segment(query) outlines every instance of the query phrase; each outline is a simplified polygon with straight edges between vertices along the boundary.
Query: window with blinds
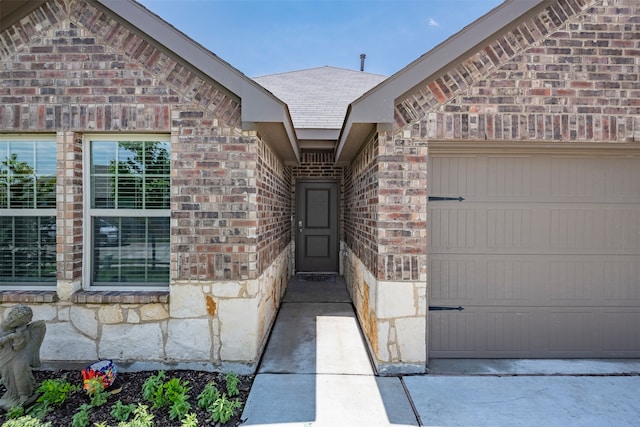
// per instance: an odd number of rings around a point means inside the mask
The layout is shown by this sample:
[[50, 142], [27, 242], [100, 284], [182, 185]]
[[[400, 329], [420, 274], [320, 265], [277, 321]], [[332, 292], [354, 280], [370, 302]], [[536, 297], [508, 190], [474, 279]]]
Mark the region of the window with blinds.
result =
[[56, 142], [54, 137], [40, 139], [16, 137], [0, 138], [0, 288], [25, 287], [38, 288], [56, 286], [56, 256]]
[[90, 207], [88, 219], [91, 251], [90, 258], [92, 287], [117, 288], [140, 288], [167, 287], [169, 282], [170, 190], [170, 145], [168, 139], [153, 137], [142, 137], [138, 135], [130, 138], [117, 138], [105, 136], [89, 138], [90, 163], [89, 168]]

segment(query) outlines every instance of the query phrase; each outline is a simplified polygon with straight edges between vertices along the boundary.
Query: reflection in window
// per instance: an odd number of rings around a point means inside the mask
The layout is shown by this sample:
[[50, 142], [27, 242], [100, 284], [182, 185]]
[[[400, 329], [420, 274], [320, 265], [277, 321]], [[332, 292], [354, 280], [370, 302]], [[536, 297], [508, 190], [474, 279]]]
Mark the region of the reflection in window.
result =
[[55, 215], [56, 199], [56, 141], [4, 140], [0, 141], [0, 285], [16, 284], [34, 286], [56, 284], [56, 219]]
[[164, 285], [168, 283], [169, 271], [169, 218], [159, 217], [146, 218], [108, 217], [94, 217], [94, 222], [93, 285], [113, 285], [114, 283], [148, 285]]
[[94, 141], [92, 145], [91, 164], [92, 186], [92, 208], [141, 209], [169, 209], [169, 175], [170, 163], [168, 142], [154, 141], [123, 141], [119, 142], [109, 141]]
[[170, 188], [170, 167], [169, 142], [154, 140], [128, 141], [92, 140], [90, 146], [91, 229], [93, 249], [91, 255], [91, 281], [93, 286], [128, 286], [134, 287], [167, 286], [169, 282]]

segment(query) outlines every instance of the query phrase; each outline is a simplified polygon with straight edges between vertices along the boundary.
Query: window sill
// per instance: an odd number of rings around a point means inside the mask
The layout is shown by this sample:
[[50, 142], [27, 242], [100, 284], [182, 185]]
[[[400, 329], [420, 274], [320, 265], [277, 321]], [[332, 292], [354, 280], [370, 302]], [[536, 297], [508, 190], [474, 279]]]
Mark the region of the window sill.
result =
[[58, 301], [58, 297], [55, 291], [32, 291], [27, 290], [23, 291], [14, 290], [12, 291], [0, 291], [0, 303], [52, 303]]
[[169, 291], [82, 291], [74, 293], [71, 297], [72, 303], [89, 304], [111, 304], [115, 303], [126, 304], [144, 304], [159, 303], [166, 304], [169, 300]]

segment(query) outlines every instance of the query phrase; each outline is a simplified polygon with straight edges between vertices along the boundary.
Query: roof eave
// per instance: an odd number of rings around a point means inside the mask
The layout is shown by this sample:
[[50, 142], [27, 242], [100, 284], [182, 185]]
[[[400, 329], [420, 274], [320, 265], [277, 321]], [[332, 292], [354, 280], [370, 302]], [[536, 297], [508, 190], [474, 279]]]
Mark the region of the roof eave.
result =
[[479, 44], [513, 24], [517, 20], [548, 0], [506, 0], [503, 4], [498, 6], [411, 63], [351, 103], [347, 111], [336, 152], [336, 162], [351, 160], [343, 156], [345, 152], [354, 152], [358, 150], [345, 150], [345, 144], [350, 143], [363, 143], [366, 141], [354, 141], [352, 129], [355, 123], [381, 124], [387, 127], [394, 122], [395, 101], [400, 97], [423, 82], [443, 68], [457, 60]]

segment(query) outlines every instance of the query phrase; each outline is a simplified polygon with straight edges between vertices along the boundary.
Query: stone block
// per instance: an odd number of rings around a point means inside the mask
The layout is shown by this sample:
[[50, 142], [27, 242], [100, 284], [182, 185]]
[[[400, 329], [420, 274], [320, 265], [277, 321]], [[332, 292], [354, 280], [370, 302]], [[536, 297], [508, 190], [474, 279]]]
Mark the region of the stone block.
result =
[[208, 319], [173, 319], [168, 322], [167, 333], [166, 355], [168, 359], [172, 360], [191, 361], [209, 361], [211, 358], [211, 344], [212, 346], [211, 332]]
[[70, 314], [70, 321], [75, 328], [85, 335], [95, 340], [98, 335], [98, 322], [96, 318], [96, 311], [75, 305], [71, 307]]
[[238, 298], [242, 296], [243, 291], [243, 287], [241, 283], [237, 282], [215, 282], [212, 288], [212, 292], [215, 297], [222, 298]]
[[101, 324], [118, 324], [123, 322], [124, 320], [123, 314], [120, 306], [116, 304], [112, 305], [105, 305], [101, 307], [98, 311], [98, 319]]
[[135, 310], [130, 308], [127, 312], [127, 323], [132, 324], [136, 324], [140, 323], [140, 317], [139, 313]]
[[162, 331], [159, 323], [149, 323], [147, 324], [139, 324], [134, 327], [126, 324], [108, 325], [103, 325], [101, 338], [99, 342], [99, 357], [118, 360], [143, 360], [147, 361], [156, 360], [160, 360], [164, 358], [163, 349], [164, 345]]
[[164, 320], [168, 318], [169, 314], [166, 308], [163, 304], [147, 304], [140, 307], [139, 311], [141, 321], [153, 321]]
[[81, 289], [81, 282], [76, 280], [72, 281], [66, 280], [59, 280], [57, 284], [56, 290], [59, 300], [68, 300], [73, 294]]
[[258, 343], [262, 337], [258, 337], [258, 299], [234, 299], [232, 300], [220, 300], [218, 308], [218, 316], [220, 328], [220, 339], [221, 343], [220, 356], [222, 360], [229, 361], [243, 361], [252, 362], [258, 359]]
[[44, 320], [45, 322], [49, 322], [55, 320], [58, 316], [58, 311], [54, 305], [46, 304], [41, 305], [37, 305], [31, 306], [33, 313], [33, 320]]
[[177, 284], [170, 285], [170, 302], [169, 306], [171, 318], [191, 318], [208, 316], [205, 296], [201, 286], [197, 285]]
[[375, 308], [378, 318], [387, 319], [410, 316], [414, 316], [417, 314], [419, 305], [413, 282], [393, 282], [379, 281], [378, 286], [377, 299]]
[[47, 323], [45, 337], [40, 350], [40, 358], [44, 361], [93, 361], [98, 358], [96, 345], [95, 341], [82, 334], [68, 322], [62, 323]]
[[426, 316], [414, 317], [398, 319], [395, 320], [395, 329], [398, 349], [401, 363], [426, 363]]

